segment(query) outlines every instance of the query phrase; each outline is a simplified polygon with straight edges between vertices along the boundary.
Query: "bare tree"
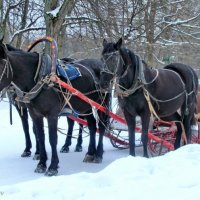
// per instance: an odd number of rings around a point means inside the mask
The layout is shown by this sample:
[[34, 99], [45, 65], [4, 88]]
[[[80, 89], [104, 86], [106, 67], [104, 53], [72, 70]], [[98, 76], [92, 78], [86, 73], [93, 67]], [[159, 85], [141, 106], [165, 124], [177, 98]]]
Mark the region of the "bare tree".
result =
[[[67, 15], [69, 15], [74, 7], [76, 0], [64, 0], [62, 4], [60, 4], [60, 0], [44, 0], [45, 5], [44, 12], [45, 21], [46, 27], [46, 35], [49, 36], [53, 37], [55, 39], [60, 41], [60, 43], [58, 45], [59, 47], [62, 46], [62, 39], [59, 39], [59, 36], [63, 36], [62, 31], [61, 33], [63, 23], [66, 16]], [[49, 52], [49, 46], [46, 46], [46, 51]]]
[[44, 14], [46, 26], [46, 35], [54, 37], [56, 39], [57, 39], [66, 15], [69, 15], [74, 7], [75, 3], [75, 0], [64, 0], [64, 1], [60, 6], [60, 1], [58, 0], [44, 0], [45, 4]]
[[9, 0], [9, 1], [0, 0], [0, 8], [1, 16], [0, 21], [1, 19], [0, 24], [0, 39], [3, 39], [5, 37], [5, 40], [9, 39], [7, 37], [6, 39], [7, 33], [6, 35], [7, 28], [7, 24], [9, 19], [9, 15], [10, 11], [18, 6], [22, 3], [22, 0], [19, 1], [15, 3], [11, 3], [13, 2]]
[[[22, 30], [26, 27], [27, 19], [28, 12], [29, 6], [29, 0], [25, 0], [22, 5], [22, 13], [21, 22], [20, 29]], [[18, 36], [17, 40], [16, 47], [20, 48], [21, 47], [22, 39], [22, 31]]]

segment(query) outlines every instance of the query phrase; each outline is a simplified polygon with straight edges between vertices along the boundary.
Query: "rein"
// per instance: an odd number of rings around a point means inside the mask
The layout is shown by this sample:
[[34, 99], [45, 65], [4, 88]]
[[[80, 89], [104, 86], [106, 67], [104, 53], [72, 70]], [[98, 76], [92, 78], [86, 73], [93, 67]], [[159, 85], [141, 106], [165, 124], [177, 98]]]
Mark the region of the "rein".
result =
[[[0, 82], [1, 82], [5, 73], [7, 72], [7, 79], [9, 75], [9, 68], [12, 69], [10, 66], [10, 62], [9, 64], [8, 60], [4, 59], [1, 59], [6, 62], [4, 63], [6, 63], [2, 73], [0, 77]], [[13, 75], [12, 71], [11, 69], [12, 77]]]

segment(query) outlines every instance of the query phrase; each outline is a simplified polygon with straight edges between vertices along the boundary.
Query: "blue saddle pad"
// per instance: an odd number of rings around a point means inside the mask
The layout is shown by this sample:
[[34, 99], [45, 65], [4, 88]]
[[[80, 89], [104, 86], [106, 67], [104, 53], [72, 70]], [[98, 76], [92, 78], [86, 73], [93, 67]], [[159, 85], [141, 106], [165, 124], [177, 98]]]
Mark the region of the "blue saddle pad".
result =
[[65, 107], [59, 114], [59, 116], [73, 116], [77, 118], [79, 113], [80, 112], [74, 111], [76, 110], [72, 110], [69, 108]]
[[61, 65], [57, 65], [57, 72], [58, 76], [65, 78], [67, 80], [73, 80], [81, 76], [81, 74], [78, 68], [77, 69], [74, 65], [70, 63], [70, 64]]

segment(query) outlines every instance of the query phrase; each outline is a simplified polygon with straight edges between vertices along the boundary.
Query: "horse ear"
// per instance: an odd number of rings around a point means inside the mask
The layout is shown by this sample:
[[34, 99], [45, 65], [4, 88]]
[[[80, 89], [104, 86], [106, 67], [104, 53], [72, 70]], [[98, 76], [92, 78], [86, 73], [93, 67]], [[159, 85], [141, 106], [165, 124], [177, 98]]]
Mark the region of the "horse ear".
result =
[[122, 42], [122, 38], [120, 38], [115, 44], [116, 49], [119, 50], [121, 48]]
[[3, 44], [4, 36], [0, 39], [0, 44]]
[[104, 37], [103, 42], [104, 43], [102, 43], [104, 47], [105, 47], [107, 43], [108, 43], [106, 39]]
[[5, 48], [3, 42], [3, 37], [0, 41], [0, 59], [4, 59], [5, 57], [6, 52], [5, 54]]

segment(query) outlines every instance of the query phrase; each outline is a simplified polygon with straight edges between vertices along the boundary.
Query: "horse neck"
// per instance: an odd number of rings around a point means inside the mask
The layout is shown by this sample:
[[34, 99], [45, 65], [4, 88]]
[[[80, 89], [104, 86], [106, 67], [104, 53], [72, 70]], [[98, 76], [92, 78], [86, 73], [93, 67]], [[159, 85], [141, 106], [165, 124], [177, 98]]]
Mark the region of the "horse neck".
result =
[[143, 68], [142, 70], [144, 71], [140, 73], [143, 73], [143, 78], [145, 79], [141, 80], [141, 81], [148, 86], [149, 86], [149, 84], [154, 82], [155, 81], [158, 74], [158, 71], [155, 69], [153, 69], [145, 65], [141, 64]]
[[10, 52], [8, 55], [9, 62], [10, 62], [13, 73], [13, 75], [12, 82], [17, 85], [20, 89], [26, 92], [30, 90], [35, 85], [34, 78], [35, 73], [37, 69], [38, 57], [38, 55], [34, 53], [21, 53], [23, 54], [19, 53]]
[[137, 65], [135, 58], [131, 56], [129, 50], [128, 53], [126, 49], [124, 49], [122, 50], [123, 54], [122, 52], [121, 56], [124, 63], [123, 67], [122, 65], [123, 70], [122, 71], [122, 75], [121, 73], [122, 77], [120, 78], [119, 79], [119, 85], [123, 86], [124, 88], [128, 89], [134, 84], [135, 80], [135, 75], [136, 71], [133, 69], [136, 69]]

